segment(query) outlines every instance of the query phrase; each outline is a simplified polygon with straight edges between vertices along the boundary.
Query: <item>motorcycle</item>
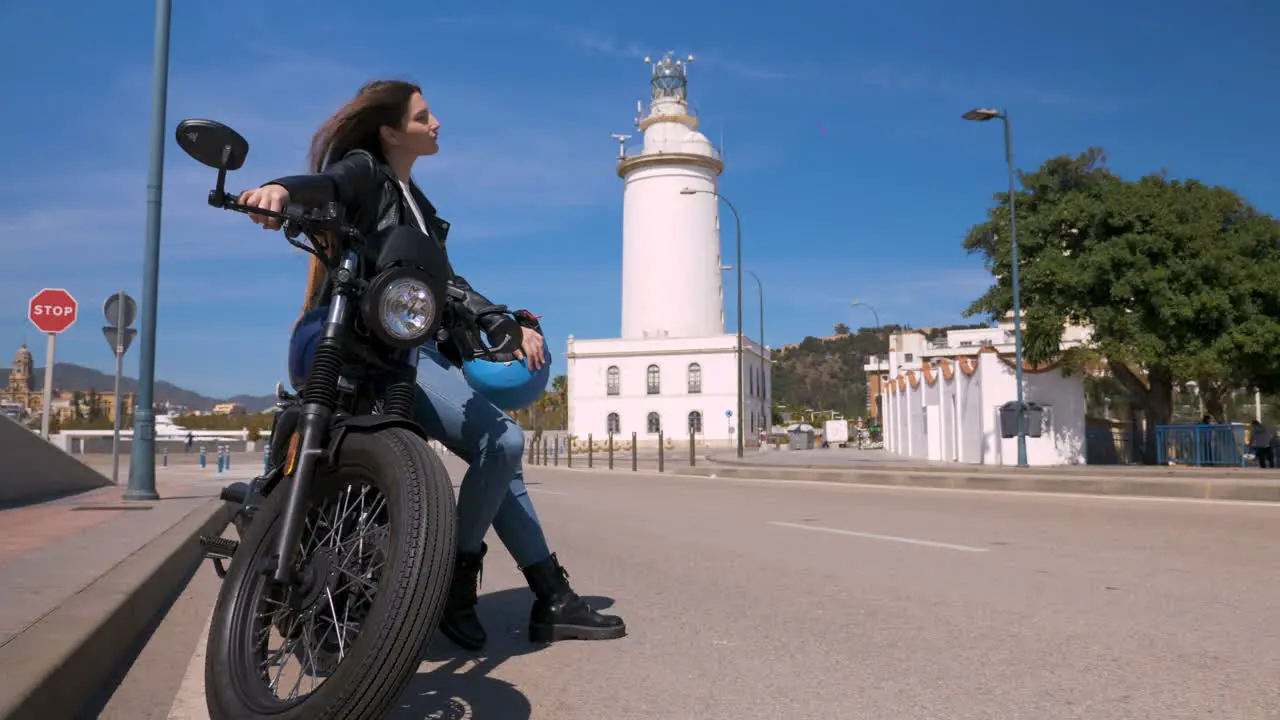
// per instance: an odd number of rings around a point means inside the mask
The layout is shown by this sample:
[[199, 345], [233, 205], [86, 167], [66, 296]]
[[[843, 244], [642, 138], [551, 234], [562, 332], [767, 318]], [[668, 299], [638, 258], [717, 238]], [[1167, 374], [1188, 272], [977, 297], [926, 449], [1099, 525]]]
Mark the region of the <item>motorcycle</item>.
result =
[[249, 143], [232, 128], [208, 119], [186, 119], [177, 126], [177, 144], [193, 159], [219, 171], [208, 201], [213, 208], [279, 218], [287, 241], [323, 262], [333, 292], [327, 306], [316, 310], [314, 347], [292, 380], [296, 394], [279, 385], [266, 472], [248, 483], [235, 483], [222, 490], [240, 540], [204, 536], [200, 542], [222, 581], [209, 632], [205, 673], [207, 703], [211, 719], [354, 720], [384, 718], [410, 681], [442, 615], [455, 554], [455, 500], [448, 473], [412, 415], [419, 348], [426, 340], [453, 341], [471, 357], [510, 363], [522, 339], [521, 326], [504, 305], [481, 305], [448, 283], [448, 262], [441, 245], [415, 229], [400, 226], [367, 238], [343, 222], [344, 209], [335, 202], [316, 209], [291, 204], [278, 213], [243, 206], [224, 190], [227, 173], [243, 167]]

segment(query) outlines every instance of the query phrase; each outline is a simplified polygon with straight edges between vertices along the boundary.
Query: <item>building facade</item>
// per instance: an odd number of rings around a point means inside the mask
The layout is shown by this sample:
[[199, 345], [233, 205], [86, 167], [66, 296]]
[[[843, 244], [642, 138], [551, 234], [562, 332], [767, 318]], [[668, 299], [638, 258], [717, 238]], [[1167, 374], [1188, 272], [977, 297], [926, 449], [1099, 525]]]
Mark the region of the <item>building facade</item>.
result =
[[[6, 384], [0, 392], [0, 411], [13, 419], [21, 421], [43, 414], [43, 387], [35, 387], [35, 368], [32, 354], [24, 342], [15, 354]], [[114, 421], [116, 409], [113, 391], [57, 389], [56, 385], [51, 395], [51, 417], [56, 417], [61, 423], [81, 418], [88, 418], [91, 413], [91, 398], [96, 399], [97, 411], [105, 420]], [[121, 403], [127, 414], [133, 406], [133, 394], [122, 394]]]
[[[944, 339], [931, 343], [917, 330], [891, 335], [888, 357], [874, 357], [864, 366], [866, 371], [880, 376], [879, 401], [886, 449], [890, 453], [923, 460], [992, 465], [1012, 465], [1017, 463], [1017, 439], [1001, 437], [999, 407], [1017, 399], [1017, 385], [1012, 322], [1007, 320], [995, 328], [951, 330]], [[1039, 437], [1027, 437], [1028, 464], [1035, 466], [1066, 465], [1085, 463], [1086, 405], [1082, 373], [1066, 374], [1057, 362], [1036, 366], [1023, 362], [1023, 399], [1044, 408]], [[1090, 334], [1087, 328], [1067, 327], [1059, 344], [1063, 352], [1088, 343]]]

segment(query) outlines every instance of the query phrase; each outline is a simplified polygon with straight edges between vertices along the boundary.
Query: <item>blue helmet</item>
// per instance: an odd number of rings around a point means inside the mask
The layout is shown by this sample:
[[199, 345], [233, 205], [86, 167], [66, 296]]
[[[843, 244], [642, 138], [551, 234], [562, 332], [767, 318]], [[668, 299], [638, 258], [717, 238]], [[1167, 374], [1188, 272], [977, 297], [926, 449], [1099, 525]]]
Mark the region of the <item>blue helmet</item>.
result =
[[288, 366], [291, 383], [295, 390], [300, 390], [307, 380], [310, 374], [315, 351], [322, 336], [329, 309], [327, 305], [306, 312], [298, 319], [291, 336], [288, 357]]
[[509, 411], [523, 409], [533, 404], [545, 391], [551, 375], [552, 354], [544, 344], [544, 365], [536, 371], [530, 371], [525, 359], [504, 363], [482, 359], [464, 360], [462, 370], [470, 387], [500, 409]]

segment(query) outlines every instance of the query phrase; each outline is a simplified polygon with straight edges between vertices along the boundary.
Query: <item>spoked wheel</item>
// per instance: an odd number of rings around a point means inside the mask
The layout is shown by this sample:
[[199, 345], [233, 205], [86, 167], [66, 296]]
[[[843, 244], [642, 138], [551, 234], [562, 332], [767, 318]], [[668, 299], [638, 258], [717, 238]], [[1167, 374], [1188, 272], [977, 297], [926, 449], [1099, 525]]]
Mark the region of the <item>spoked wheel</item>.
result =
[[413, 675], [440, 617], [452, 573], [456, 529], [453, 491], [445, 468], [423, 440], [404, 429], [394, 428], [371, 433], [351, 433], [344, 441], [337, 468], [317, 473], [300, 541], [297, 586], [280, 587], [271, 580], [273, 549], [287, 495], [286, 479], [262, 505], [241, 542], [222, 586], [210, 631], [206, 664], [206, 698], [212, 720], [250, 720], [254, 718], [358, 720], [384, 718]]

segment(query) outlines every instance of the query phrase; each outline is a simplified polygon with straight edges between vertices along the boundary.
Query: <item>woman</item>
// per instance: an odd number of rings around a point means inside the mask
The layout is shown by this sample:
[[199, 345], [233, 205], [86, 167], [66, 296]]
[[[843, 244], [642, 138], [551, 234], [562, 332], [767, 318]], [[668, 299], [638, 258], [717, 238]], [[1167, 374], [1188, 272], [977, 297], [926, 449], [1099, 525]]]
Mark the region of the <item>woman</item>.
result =
[[[626, 635], [622, 619], [597, 613], [569, 587], [568, 575], [550, 550], [522, 479], [523, 431], [511, 418], [471, 389], [460, 370], [461, 356], [454, 345], [429, 342], [421, 348], [417, 419], [426, 432], [470, 464], [458, 495], [458, 545], [454, 577], [440, 628], [448, 637], [466, 649], [480, 650], [488, 637], [475, 612], [482, 560], [487, 548], [483, 540], [491, 524], [521, 569], [536, 598], [530, 615], [529, 636], [535, 643], [567, 639], [611, 639]], [[318, 130], [312, 142], [309, 161], [312, 174], [282, 178], [241, 194], [239, 203], [279, 212], [290, 202], [313, 205], [336, 200], [347, 210], [347, 221], [366, 235], [400, 224], [410, 224], [443, 246], [449, 228], [409, 176], [416, 159], [437, 153], [439, 124], [415, 84], [397, 81], [377, 81], [368, 84]], [[324, 266], [312, 258], [304, 312], [324, 306], [331, 291]], [[525, 327], [521, 352], [534, 370], [545, 362], [541, 333]], [[483, 300], [466, 281], [449, 270], [454, 286]], [[279, 229], [280, 221], [260, 215], [249, 216], [268, 230]]]

